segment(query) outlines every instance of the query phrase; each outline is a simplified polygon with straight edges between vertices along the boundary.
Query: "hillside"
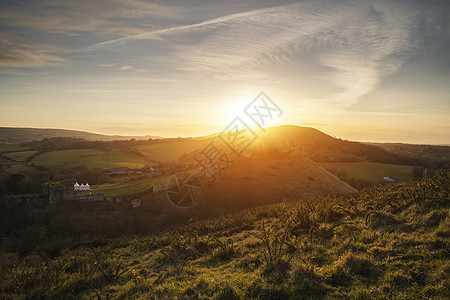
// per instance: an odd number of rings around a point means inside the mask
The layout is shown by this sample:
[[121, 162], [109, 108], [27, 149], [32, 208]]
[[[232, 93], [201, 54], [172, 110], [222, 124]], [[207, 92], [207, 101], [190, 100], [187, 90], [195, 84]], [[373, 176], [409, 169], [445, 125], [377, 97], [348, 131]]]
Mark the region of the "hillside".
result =
[[[366, 189], [356, 195], [337, 197], [319, 197], [260, 207], [215, 219], [192, 221], [188, 224], [150, 235], [128, 236], [110, 240], [97, 237], [66, 249], [48, 259], [33, 255], [21, 258], [15, 253], [1, 253], [0, 298], [9, 299], [49, 298], [80, 299], [312, 299], [447, 299], [450, 292], [450, 257], [448, 251], [450, 244], [450, 211], [449, 206], [450, 174], [447, 170], [419, 183], [393, 185]], [[28, 229], [35, 238], [46, 238], [42, 225], [38, 223]], [[115, 226], [123, 220], [117, 215], [108, 226]], [[179, 219], [187, 216], [174, 215], [172, 219]], [[80, 228], [88, 228], [89, 224], [82, 223]], [[104, 224], [97, 229], [106, 229]]]
[[[323, 172], [316, 173], [329, 175], [315, 177], [311, 161], [320, 164], [344, 181], [357, 189], [380, 183], [382, 177], [389, 176], [400, 179], [404, 182], [421, 178], [423, 169], [418, 163], [418, 159], [390, 152], [377, 146], [341, 140], [330, 136], [313, 128], [288, 125], [267, 128], [258, 132], [258, 138], [249, 146], [244, 156], [254, 160], [253, 164], [256, 168], [244, 160], [241, 167], [235, 164], [229, 172], [231, 177], [239, 178], [237, 185], [225, 178], [220, 178], [224, 185], [214, 187], [218, 192], [205, 191], [217, 203], [233, 203], [240, 207], [244, 207], [286, 197], [301, 196], [324, 195], [330, 193], [345, 193], [342, 183], [335, 184], [334, 176]], [[104, 170], [120, 167], [130, 168], [146, 177], [154, 176], [149, 167], [157, 168], [155, 174], [173, 174], [178, 170], [185, 168], [193, 168], [197, 163], [196, 158], [211, 141], [221, 149], [230, 152], [227, 146], [214, 135], [210, 137], [139, 140], [91, 141], [74, 138], [48, 138], [38, 141], [16, 144], [0, 144], [0, 192], [5, 194], [9, 192], [18, 194], [37, 192], [44, 181], [72, 178], [95, 185], [99, 185], [137, 179], [137, 176], [119, 177], [112, 178], [106, 175]], [[240, 190], [244, 196], [237, 196], [237, 192], [232, 193], [234, 199], [247, 199], [230, 201], [226, 186], [230, 186], [232, 190]], [[253, 189], [246, 190], [245, 182], [252, 182]], [[256, 171], [251, 175], [246, 174], [246, 167]], [[293, 166], [289, 162], [299, 159]], [[257, 163], [256, 157], [262, 161]], [[377, 172], [372, 172], [376, 166]], [[431, 175], [433, 170], [428, 170]]]
[[[301, 153], [316, 162], [352, 162], [369, 161], [382, 163], [408, 165], [415, 165], [420, 163], [417, 157], [412, 156], [405, 152], [401, 153], [395, 153], [381, 147], [377, 144], [366, 143], [344, 140], [329, 135], [314, 128], [294, 125], [282, 125], [280, 126], [268, 127], [263, 130], [259, 129], [253, 129], [257, 136], [255, 140], [249, 147], [249, 149], [269, 149], [273, 150], [280, 149], [291, 149]], [[217, 133], [212, 135], [206, 136], [203, 138], [214, 138], [222, 133]], [[446, 153], [450, 153], [449, 149], [445, 149]], [[216, 145], [221, 143], [218, 138]]]
[[148, 135], [146, 136], [131, 136], [109, 135], [105, 135], [73, 130], [57, 129], [22, 128], [4, 127], [0, 127], [0, 143], [20, 143], [41, 140], [45, 138], [62, 137], [78, 138], [95, 141], [126, 140], [134, 138], [139, 139], [159, 138], [161, 137]]
[[357, 192], [353, 188], [305, 157], [280, 155], [256, 155], [249, 158], [242, 158], [231, 164], [229, 168], [223, 171], [216, 183], [205, 186], [203, 197], [209, 205], [236, 209], [277, 202], [283, 199], [287, 200], [332, 194], [344, 194]]
[[[252, 147], [300, 147], [302, 152], [314, 161], [346, 161], [353, 162], [367, 159], [374, 162], [404, 164], [413, 164], [418, 162], [417, 157], [406, 151], [400, 152], [386, 151], [387, 148], [380, 144], [369, 144], [347, 141], [332, 137], [314, 128], [288, 125], [266, 128], [257, 132], [258, 138], [252, 145]], [[59, 137], [79, 138], [89, 141], [97, 141], [128, 140], [133, 138], [139, 140], [157, 139], [162, 137], [154, 136], [134, 136], [104, 135], [74, 130], [52, 129], [24, 128], [16, 128], [0, 127], [0, 143], [20, 143], [52, 138]], [[189, 143], [194, 144], [204, 145], [206, 141], [210, 140], [220, 133], [194, 138], [189, 138]], [[440, 151], [444, 151], [448, 154], [448, 148], [443, 147]], [[145, 149], [145, 145], [141, 148]]]
[[257, 144], [264, 145], [267, 147], [279, 147], [280, 145], [286, 147], [298, 147], [304, 155], [316, 162], [350, 162], [367, 161], [396, 164], [413, 165], [417, 163], [416, 159], [405, 155], [401, 155], [389, 152], [384, 149], [377, 146], [358, 142], [344, 140], [330, 136], [314, 128], [289, 125], [279, 126], [266, 128], [260, 139], [257, 140]]

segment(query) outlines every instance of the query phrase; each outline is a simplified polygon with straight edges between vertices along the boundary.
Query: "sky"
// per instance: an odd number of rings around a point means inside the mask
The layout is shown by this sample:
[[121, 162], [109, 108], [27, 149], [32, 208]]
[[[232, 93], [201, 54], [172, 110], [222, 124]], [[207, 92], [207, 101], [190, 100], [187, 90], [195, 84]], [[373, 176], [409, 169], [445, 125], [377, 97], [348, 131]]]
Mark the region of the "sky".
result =
[[272, 125], [289, 124], [313, 127], [340, 138], [359, 141], [400, 142], [427, 144], [450, 144], [450, 1], [340, 1], [336, 0], [274, 1], [254, 1], [175, 0], [161, 1], [125, 0], [70, 1], [58, 0], [1, 0], [0, 5], [0, 126], [75, 129], [105, 134], [179, 136], [196, 136], [221, 131], [237, 116], [242, 116], [244, 108], [263, 91], [282, 109], [283, 114], [274, 120]]

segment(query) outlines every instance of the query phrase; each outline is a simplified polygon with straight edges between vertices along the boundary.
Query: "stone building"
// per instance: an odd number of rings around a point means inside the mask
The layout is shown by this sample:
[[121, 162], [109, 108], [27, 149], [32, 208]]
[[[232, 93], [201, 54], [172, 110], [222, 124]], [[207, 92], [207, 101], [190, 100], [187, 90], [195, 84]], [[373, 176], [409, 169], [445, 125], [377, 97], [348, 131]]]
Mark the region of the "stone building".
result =
[[[102, 193], [89, 194], [80, 196], [76, 195], [76, 184], [72, 188], [70, 184], [66, 184], [59, 182], [47, 182], [42, 185], [43, 193], [44, 195], [48, 196], [49, 204], [52, 204], [63, 201], [79, 201], [86, 202], [99, 201], [103, 201], [104, 197]], [[87, 184], [85, 185], [83, 184], [78, 186], [78, 191], [89, 190], [90, 186]], [[83, 186], [83, 189], [80, 187]]]

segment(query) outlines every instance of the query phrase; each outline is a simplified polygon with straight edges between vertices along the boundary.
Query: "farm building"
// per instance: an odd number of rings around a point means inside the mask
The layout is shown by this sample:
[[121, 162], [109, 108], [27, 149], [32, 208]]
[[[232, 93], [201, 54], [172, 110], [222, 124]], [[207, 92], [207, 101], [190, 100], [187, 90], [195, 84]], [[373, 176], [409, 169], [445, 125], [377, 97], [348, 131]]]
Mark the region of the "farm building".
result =
[[90, 185], [88, 183], [84, 184], [82, 182], [81, 186], [77, 181], [73, 186], [75, 191], [81, 191], [90, 190]]
[[382, 180], [386, 182], [396, 182], [397, 180], [393, 178], [389, 177], [382, 177]]
[[[43, 193], [46, 196], [48, 196], [49, 204], [52, 204], [63, 201], [74, 201], [87, 202], [104, 201], [104, 195], [100, 192], [94, 193], [90, 193], [86, 195], [77, 196], [76, 191], [80, 191], [84, 190], [90, 190], [89, 184], [80, 184], [76, 183], [72, 186], [70, 183], [62, 182], [47, 182], [42, 185]], [[75, 189], [78, 187], [78, 190]]]

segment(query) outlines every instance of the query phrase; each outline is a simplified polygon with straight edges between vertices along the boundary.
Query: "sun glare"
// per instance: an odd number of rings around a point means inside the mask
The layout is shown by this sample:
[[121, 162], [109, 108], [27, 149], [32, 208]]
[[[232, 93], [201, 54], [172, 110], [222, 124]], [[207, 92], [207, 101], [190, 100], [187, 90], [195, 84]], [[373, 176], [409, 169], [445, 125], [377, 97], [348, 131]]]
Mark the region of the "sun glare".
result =
[[224, 114], [225, 122], [229, 123], [233, 121], [238, 116], [242, 118], [245, 113], [244, 112], [245, 106], [246, 108], [246, 104], [244, 101], [234, 100], [235, 101], [230, 101], [226, 103], [226, 106], [224, 110]]
[[224, 101], [224, 105], [222, 110], [223, 114], [223, 121], [225, 126], [231, 122], [238, 116], [246, 122], [247, 117], [246, 116], [244, 110], [253, 100], [259, 93], [255, 87], [247, 87], [241, 92], [235, 95], [231, 95]]

